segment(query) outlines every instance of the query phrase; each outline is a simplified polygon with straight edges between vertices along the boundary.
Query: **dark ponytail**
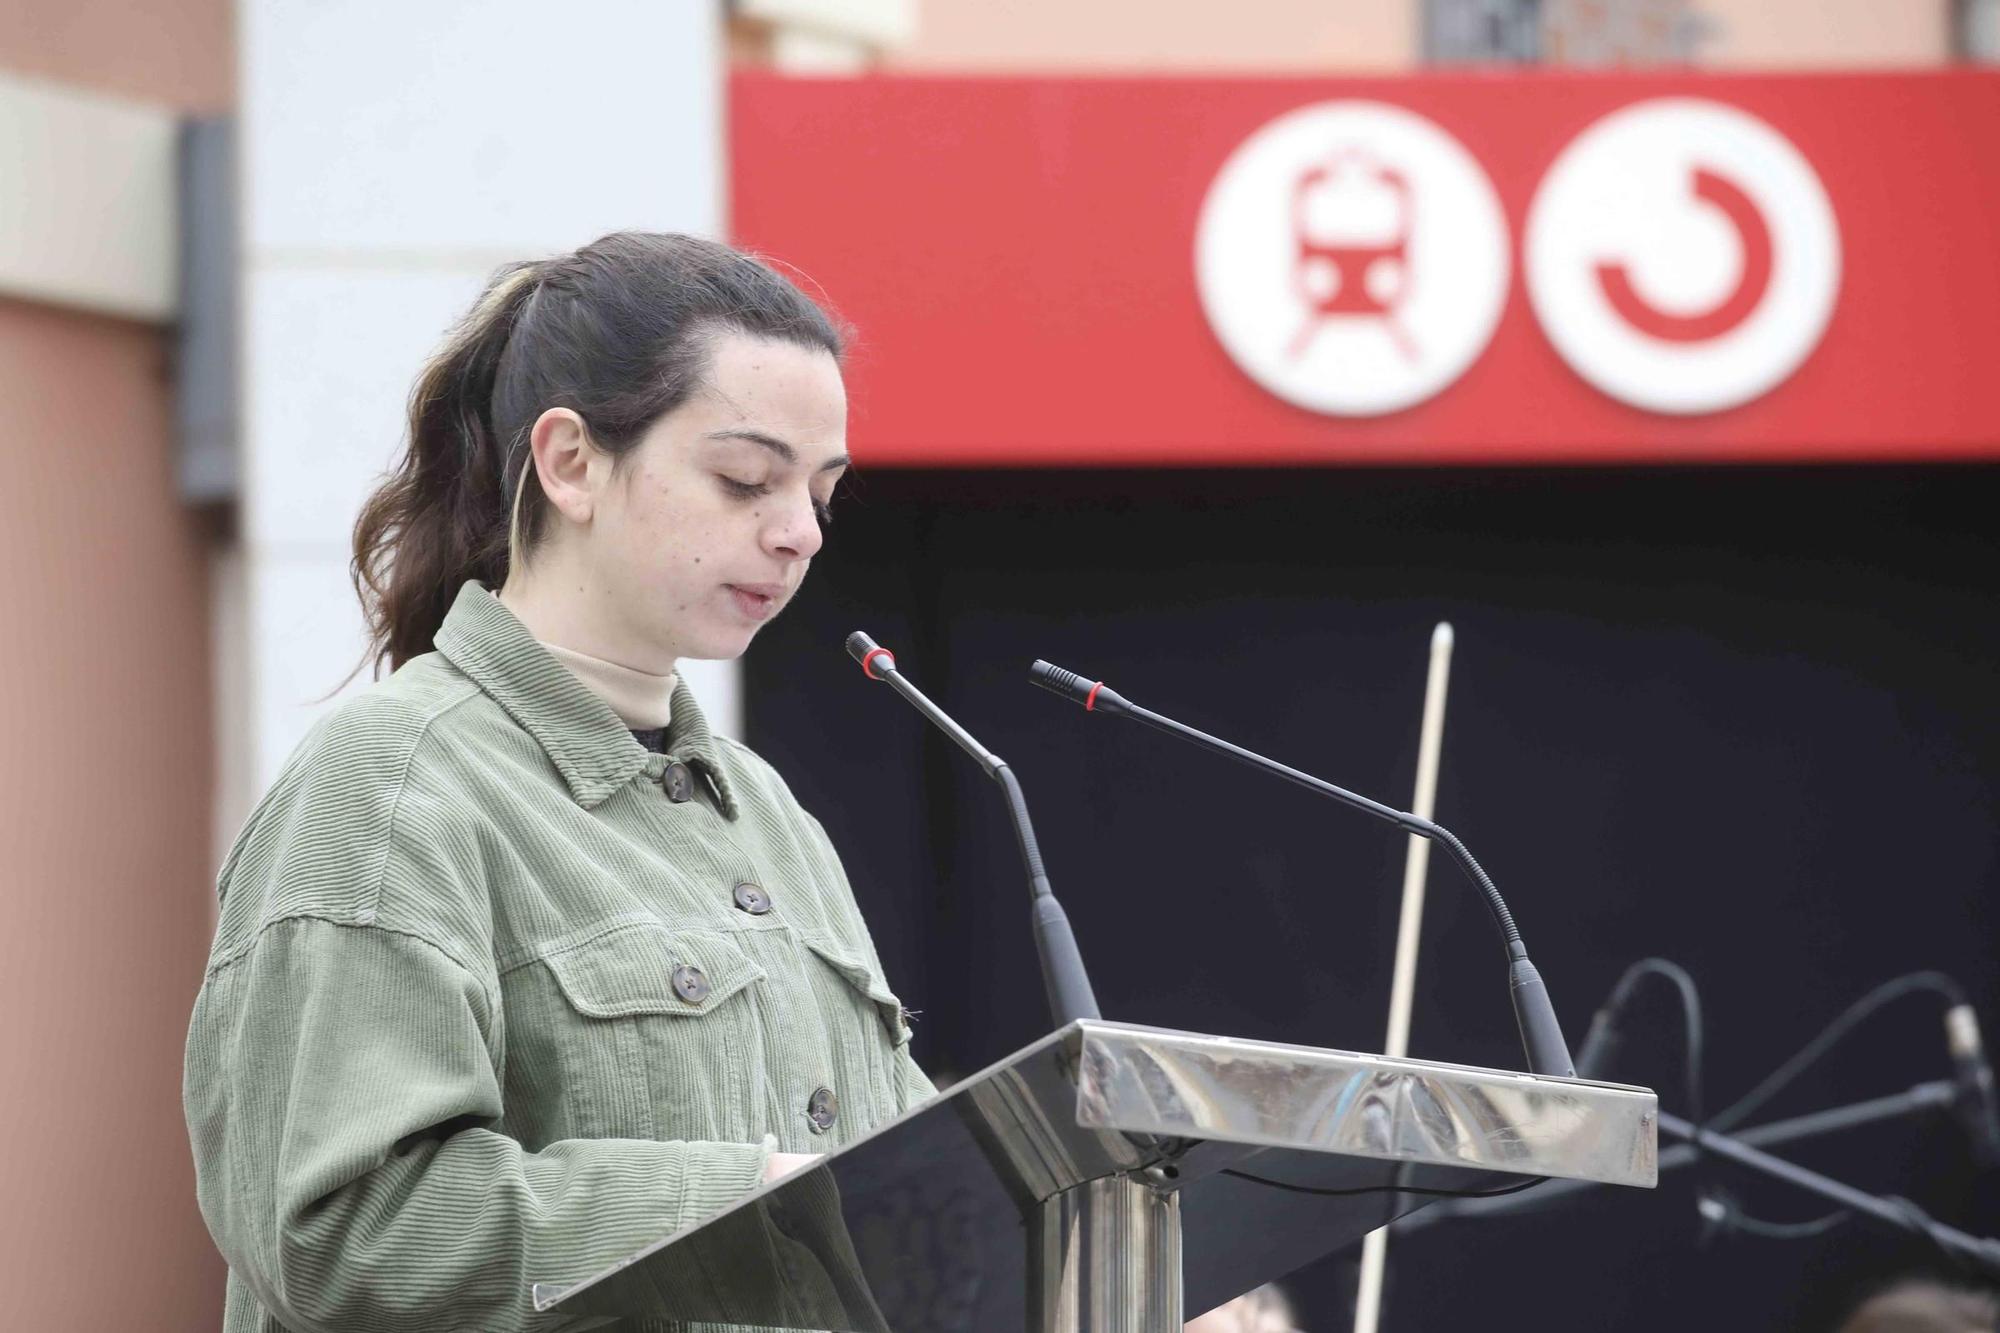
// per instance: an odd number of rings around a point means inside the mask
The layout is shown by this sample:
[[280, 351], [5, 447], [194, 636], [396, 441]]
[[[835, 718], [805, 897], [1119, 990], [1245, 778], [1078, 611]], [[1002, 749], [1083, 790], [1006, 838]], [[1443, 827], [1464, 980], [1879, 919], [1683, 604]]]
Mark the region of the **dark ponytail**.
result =
[[370, 631], [366, 662], [397, 668], [433, 646], [433, 637], [466, 579], [500, 588], [514, 559], [526, 562], [546, 531], [549, 507], [533, 475], [528, 439], [534, 421], [548, 408], [569, 408], [585, 421], [593, 444], [620, 461], [656, 419], [685, 401], [706, 375], [714, 336], [729, 331], [782, 340], [840, 357], [844, 339], [826, 313], [773, 268], [723, 244], [678, 234], [620, 232], [559, 258], [504, 266], [421, 373], [409, 399], [407, 450], [397, 466], [365, 503], [354, 527], [351, 574]]

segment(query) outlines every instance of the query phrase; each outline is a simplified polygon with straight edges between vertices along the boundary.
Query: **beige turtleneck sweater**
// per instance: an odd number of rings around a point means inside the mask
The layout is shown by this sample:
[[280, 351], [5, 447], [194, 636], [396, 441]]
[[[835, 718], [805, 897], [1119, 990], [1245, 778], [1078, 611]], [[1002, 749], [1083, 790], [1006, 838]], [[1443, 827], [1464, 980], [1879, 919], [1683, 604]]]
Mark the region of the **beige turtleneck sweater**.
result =
[[[630, 730], [648, 730], [666, 727], [671, 721], [671, 698], [678, 678], [675, 673], [657, 675], [585, 654], [539, 639], [542, 646], [577, 677], [581, 683], [605, 700]], [[498, 592], [490, 592], [498, 601]]]

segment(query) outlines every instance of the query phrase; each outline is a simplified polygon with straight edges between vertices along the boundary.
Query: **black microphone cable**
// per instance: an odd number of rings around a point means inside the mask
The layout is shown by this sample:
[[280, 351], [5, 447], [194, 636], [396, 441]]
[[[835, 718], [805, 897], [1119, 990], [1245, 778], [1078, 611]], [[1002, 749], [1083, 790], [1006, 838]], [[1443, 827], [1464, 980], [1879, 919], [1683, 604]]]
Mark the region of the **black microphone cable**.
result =
[[1607, 1079], [1623, 1042], [1620, 1019], [1631, 1002], [1640, 982], [1651, 975], [1674, 985], [1680, 999], [1686, 1040], [1684, 1082], [1688, 1119], [1700, 1127], [1716, 1128], [1704, 1122], [1702, 1073], [1704, 1050], [1704, 1028], [1698, 988], [1688, 970], [1666, 958], [1648, 957], [1631, 964], [1617, 980], [1603, 1005], [1597, 1010], [1576, 1062], [1580, 1078]]
[[1745, 1121], [1832, 1050], [1865, 1020], [1892, 1002], [1910, 995], [1929, 993], [1940, 995], [1951, 1009], [1969, 1008], [1965, 991], [1953, 978], [1939, 971], [1926, 970], [1902, 975], [1881, 983], [1852, 1004], [1748, 1093], [1715, 1114], [1707, 1127], [1721, 1133]]
[[1667, 958], [1647, 957], [1632, 964], [1621, 975], [1595, 1016], [1578, 1059], [1580, 1077], [1608, 1078], [1622, 1043], [1622, 1020], [1641, 983], [1650, 976], [1670, 983], [1678, 993], [1682, 1015], [1685, 1116], [1695, 1131], [1687, 1140], [1694, 1155], [1689, 1169], [1697, 1174], [1696, 1207], [1706, 1240], [1732, 1231], [1767, 1239], [1810, 1239], [1850, 1220], [1852, 1212], [1842, 1208], [1802, 1222], [1772, 1222], [1747, 1212], [1733, 1195], [1701, 1175], [1706, 1159], [1700, 1131], [1721, 1131], [1714, 1121], [1704, 1117], [1705, 1030], [1698, 986], [1687, 969]]
[[[1842, 1119], [1858, 1124], [1921, 1110], [1948, 1109], [1979, 1124], [1968, 1128], [1976, 1152], [1995, 1137], [1991, 1071], [1979, 1042], [1972, 1011], [1956, 982], [1940, 972], [1920, 972], [1892, 979], [1860, 998], [1753, 1092], [1761, 1105], [1866, 1018], [1899, 997], [1929, 991], [1946, 999], [1948, 1045], [1958, 1073], [1950, 1083], [1923, 1084], [1907, 1093], [1844, 1109], [1872, 1111], [1864, 1117], [1848, 1117], [1837, 1110], [1746, 1130], [1736, 1139], [1716, 1129], [1717, 1115], [1703, 1127], [1661, 1110], [1661, 1133], [1684, 1141], [1690, 1163], [1700, 1156], [1737, 1165], [1842, 1205], [1836, 1212], [1798, 1222], [1771, 1222], [1746, 1214], [1730, 1195], [1711, 1186], [1698, 1197], [1704, 1240], [1730, 1231], [1773, 1240], [1812, 1239], [1849, 1220], [1871, 1219], [1927, 1241], [1946, 1264], [1985, 1284], [2000, 1278], [2000, 1241], [1971, 1236], [1931, 1217], [1920, 1205], [1900, 1196], [1871, 1194], [1764, 1152], [1764, 1142], [1786, 1142], [1842, 1127]], [[1686, 972], [1658, 958], [1628, 968], [1599, 1012], [1579, 1063], [1587, 1076], [1602, 1077], [1620, 1039], [1616, 1023], [1640, 976], [1655, 970], [1668, 977]], [[1560, 1182], [1559, 1190], [1543, 1195], [1550, 1203], [1579, 1196], [1576, 1182]], [[1683, 1012], [1691, 1018], [1699, 1015], [1698, 995], [1690, 976], [1683, 997], [1695, 997]], [[1445, 1211], [1441, 1216], [1505, 1216], [1511, 1208], [1468, 1214]], [[1744, 1100], [1723, 1114], [1748, 1114]], [[1440, 1213], [1416, 1217], [1418, 1225]], [[1689, 1022], [1686, 1031], [1699, 1031], [1699, 1023]]]

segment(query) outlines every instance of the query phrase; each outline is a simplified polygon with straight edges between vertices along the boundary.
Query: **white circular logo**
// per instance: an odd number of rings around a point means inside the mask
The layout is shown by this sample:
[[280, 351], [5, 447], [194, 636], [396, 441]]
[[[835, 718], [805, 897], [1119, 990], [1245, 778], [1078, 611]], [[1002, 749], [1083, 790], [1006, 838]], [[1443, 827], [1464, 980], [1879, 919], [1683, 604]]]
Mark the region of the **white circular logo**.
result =
[[1561, 154], [1537, 190], [1525, 227], [1525, 280], [1538, 320], [1558, 352], [1577, 373], [1611, 397], [1661, 413], [1703, 413], [1734, 406], [1768, 391], [1796, 369], [1821, 338], [1838, 293], [1840, 262], [1838, 228], [1822, 184], [1800, 153], [1770, 126], [1740, 110], [1698, 99], [1659, 99], [1621, 109], [1591, 126]]
[[1224, 163], [1202, 205], [1194, 247], [1199, 298], [1216, 336], [1239, 367], [1263, 387], [1295, 405], [1334, 415], [1363, 416], [1393, 412], [1433, 396], [1460, 375], [1488, 344], [1506, 297], [1509, 245], [1505, 220], [1491, 183], [1467, 151], [1432, 122], [1395, 106], [1365, 101], [1334, 101], [1293, 110], [1257, 130]]

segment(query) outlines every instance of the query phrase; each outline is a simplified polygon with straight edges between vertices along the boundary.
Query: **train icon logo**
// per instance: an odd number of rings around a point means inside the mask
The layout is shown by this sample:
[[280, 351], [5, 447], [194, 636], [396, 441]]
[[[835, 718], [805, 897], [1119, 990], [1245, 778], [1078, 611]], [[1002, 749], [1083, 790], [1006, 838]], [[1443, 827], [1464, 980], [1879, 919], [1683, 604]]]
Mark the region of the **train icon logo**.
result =
[[1223, 163], [1204, 200], [1196, 229], [1195, 270], [1200, 301], [1216, 337], [1241, 370], [1270, 392], [1298, 406], [1337, 416], [1372, 416], [1396, 411], [1429, 398], [1457, 379], [1487, 346], [1507, 296], [1509, 236], [1498, 198], [1480, 166], [1452, 137], [1423, 117], [1387, 104], [1343, 99], [1290, 111], [1256, 131]]
[[1612, 398], [1667, 415], [1706, 413], [1730, 408], [1764, 394], [1792, 373], [1819, 342], [1834, 308], [1841, 274], [1838, 228], [1824, 189], [1806, 159], [1777, 130], [1744, 112], [1709, 100], [1677, 98], [1646, 101], [1613, 113], [1586, 129], [1556, 160], [1537, 191], [1523, 232], [1527, 291], [1539, 323], [1558, 352], [1579, 375]]
[[[1369, 316], [1380, 320], [1408, 362], [1421, 360], [1417, 349], [1395, 317], [1408, 291], [1411, 192], [1406, 176], [1393, 167], [1377, 163], [1364, 153], [1351, 148], [1335, 152], [1325, 161], [1311, 165], [1298, 176], [1293, 193], [1294, 284], [1308, 314], [1289, 350], [1293, 358], [1301, 356], [1327, 321], [1341, 315]], [[1365, 192], [1379, 188], [1387, 197], [1376, 209], [1375, 225], [1359, 235], [1344, 232], [1343, 222], [1369, 214]]]

